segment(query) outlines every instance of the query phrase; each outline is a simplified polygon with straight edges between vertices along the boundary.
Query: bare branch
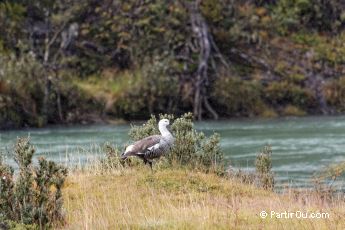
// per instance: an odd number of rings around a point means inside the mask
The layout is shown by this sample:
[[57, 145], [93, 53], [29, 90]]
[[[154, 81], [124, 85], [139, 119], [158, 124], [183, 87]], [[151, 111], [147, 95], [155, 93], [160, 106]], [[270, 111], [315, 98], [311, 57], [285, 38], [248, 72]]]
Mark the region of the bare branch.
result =
[[204, 103], [205, 107], [212, 115], [215, 120], [218, 120], [219, 118], [219, 116], [215, 110], [213, 109], [208, 100], [205, 96], [204, 98]]
[[67, 21], [64, 21], [62, 25], [58, 31], [56, 31], [52, 38], [50, 40], [48, 44], [49, 47], [54, 43], [59, 35], [64, 29], [67, 23]]

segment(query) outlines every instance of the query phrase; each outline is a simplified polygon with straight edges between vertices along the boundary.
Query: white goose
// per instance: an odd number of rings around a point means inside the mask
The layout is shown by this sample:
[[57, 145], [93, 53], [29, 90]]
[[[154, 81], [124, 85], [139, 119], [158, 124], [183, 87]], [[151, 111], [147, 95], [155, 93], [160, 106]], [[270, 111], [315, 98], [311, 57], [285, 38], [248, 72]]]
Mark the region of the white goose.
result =
[[174, 138], [167, 128], [168, 125], [170, 124], [168, 119], [163, 119], [159, 121], [158, 126], [161, 135], [153, 135], [142, 139], [128, 146], [125, 151], [121, 156], [122, 159], [125, 159], [130, 156], [136, 156], [142, 159], [146, 165], [148, 162], [152, 169], [152, 162], [154, 158], [158, 158], [170, 150], [174, 142]]

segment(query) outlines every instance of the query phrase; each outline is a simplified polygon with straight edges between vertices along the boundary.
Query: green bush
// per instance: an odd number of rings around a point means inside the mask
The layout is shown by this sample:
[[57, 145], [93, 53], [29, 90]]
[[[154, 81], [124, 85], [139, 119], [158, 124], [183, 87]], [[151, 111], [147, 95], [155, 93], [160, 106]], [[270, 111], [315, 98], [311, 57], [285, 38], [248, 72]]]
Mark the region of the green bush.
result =
[[[261, 113], [264, 106], [261, 97], [261, 85], [256, 82], [244, 81], [238, 78], [234, 77], [223, 77], [218, 79], [215, 83], [214, 88], [212, 95], [212, 100], [218, 105], [217, 107], [220, 113], [227, 115], [234, 116], [253, 116]], [[223, 108], [223, 110], [220, 109]]]
[[345, 175], [345, 161], [344, 161], [333, 164], [332, 164], [325, 167], [325, 168], [314, 174], [313, 183], [314, 181], [314, 190], [319, 197], [323, 200], [331, 201], [332, 200], [338, 195], [338, 197], [342, 197], [343, 195], [342, 189], [343, 183], [335, 183], [336, 181], [341, 182], [341, 180]]
[[278, 31], [282, 34], [287, 34], [289, 30], [297, 30], [300, 25], [300, 19], [301, 13], [303, 10], [308, 8], [310, 4], [309, 0], [279, 0], [273, 10], [273, 11], [272, 15]]
[[29, 142], [29, 138], [19, 138], [14, 148], [14, 157], [19, 169], [18, 176], [14, 177], [14, 171], [12, 167], [5, 165], [3, 161], [0, 161], [0, 222], [7, 223], [14, 222], [20, 224], [38, 226], [41, 230], [58, 223], [62, 223], [64, 219], [62, 208], [63, 201], [61, 192], [67, 173], [67, 169], [43, 158], [39, 158], [37, 167], [32, 165], [32, 158], [35, 152], [34, 147]]
[[[1, 68], [0, 75], [0, 119], [2, 128], [11, 127], [33, 126], [38, 127], [45, 125], [46, 122], [50, 123], [65, 122], [76, 122], [80, 121], [81, 113], [94, 109], [98, 109], [96, 103], [94, 103], [84, 95], [72, 84], [72, 72], [66, 71], [60, 71], [58, 75], [52, 71], [45, 68], [36, 58], [33, 54], [27, 54], [23, 53], [19, 58], [14, 55], [0, 56], [0, 63]], [[46, 87], [46, 75], [49, 79], [48, 90], [47, 114], [43, 111], [44, 103], [44, 98]], [[61, 111], [57, 110], [60, 105]], [[47, 120], [45, 121], [45, 114]]]
[[328, 82], [324, 87], [323, 91], [328, 104], [329, 105], [333, 107], [337, 112], [344, 112], [345, 110], [345, 77], [341, 77], [341, 78]]
[[274, 178], [272, 170], [272, 161], [271, 157], [272, 153], [272, 150], [270, 146], [265, 146], [259, 154], [257, 155], [255, 163], [256, 169], [256, 173], [259, 180], [259, 185], [265, 189], [272, 190], [273, 190], [274, 186]]
[[[218, 134], [214, 134], [207, 138], [204, 133], [194, 130], [193, 117], [192, 113], [187, 113], [176, 119], [171, 115], [160, 115], [160, 119], [166, 118], [170, 120], [172, 133], [175, 139], [174, 145], [169, 154], [166, 155], [167, 163], [171, 166], [184, 166], [203, 170], [208, 172], [210, 171], [222, 173], [223, 171], [223, 153], [220, 148], [219, 144], [220, 138]], [[141, 139], [150, 135], [159, 134], [159, 131], [157, 125], [157, 119], [151, 115], [151, 119], [141, 126], [133, 126], [129, 133], [129, 135], [133, 141]]]
[[273, 82], [266, 87], [265, 91], [265, 97], [267, 101], [275, 106], [284, 106], [289, 104], [294, 105], [298, 107], [305, 108], [313, 107], [315, 103], [315, 98], [313, 94], [310, 90], [302, 88], [301, 86], [291, 83], [287, 81], [282, 81], [280, 82]]
[[18, 58], [13, 55], [4, 56], [6, 55], [0, 57], [0, 65], [2, 69], [0, 72], [1, 90], [0, 88], [1, 98], [1, 109], [0, 120], [2, 120], [4, 126], [10, 126], [19, 127], [25, 124], [33, 126], [37, 126], [38, 112], [37, 110], [40, 106], [41, 99], [43, 98], [43, 76], [44, 72], [43, 68], [35, 59], [32, 55], [24, 55], [20, 58]]
[[284, 116], [302, 116], [306, 115], [306, 112], [303, 110], [295, 106], [291, 105], [288, 105], [283, 109], [281, 114]]
[[139, 165], [141, 161], [140, 159], [132, 158], [126, 159], [125, 163], [121, 158], [121, 153], [122, 153], [118, 147], [114, 146], [109, 143], [106, 143], [103, 147], [103, 151], [105, 154], [105, 158], [100, 160], [101, 166], [101, 172], [116, 169], [122, 169], [127, 166], [130, 167]]
[[278, 32], [285, 34], [292, 30], [297, 30], [303, 27], [309, 27], [318, 31], [337, 31], [343, 28], [345, 20], [344, 19], [344, 10], [343, 12], [344, 5], [341, 1], [333, 0], [279, 0], [273, 8], [272, 16], [277, 28]]
[[160, 113], [164, 111], [173, 112], [178, 101], [178, 84], [177, 79], [173, 76], [169, 76], [169, 63], [165, 60], [161, 61], [155, 60], [151, 63], [147, 63], [142, 69], [142, 73], [140, 77], [136, 77], [137, 80], [121, 94], [115, 105], [118, 114], [129, 119], [133, 118], [140, 119], [149, 117], [152, 113]]

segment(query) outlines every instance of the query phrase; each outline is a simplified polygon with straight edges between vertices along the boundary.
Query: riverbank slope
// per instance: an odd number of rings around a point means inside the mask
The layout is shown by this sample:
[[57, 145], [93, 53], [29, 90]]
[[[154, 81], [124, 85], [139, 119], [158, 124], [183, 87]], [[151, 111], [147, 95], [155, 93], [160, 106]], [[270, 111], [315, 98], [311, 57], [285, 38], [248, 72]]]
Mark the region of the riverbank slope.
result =
[[[329, 203], [311, 194], [304, 196], [296, 196], [296, 192], [282, 195], [260, 189], [253, 186], [244, 184], [235, 179], [227, 179], [216, 175], [181, 169], [161, 169], [153, 172], [148, 168], [134, 168], [102, 173], [93, 170], [78, 171], [72, 172], [69, 176], [63, 191], [64, 197], [64, 204], [66, 211], [66, 229], [197, 229], [330, 229], [342, 229], [345, 225], [345, 202]], [[298, 211], [312, 213], [328, 213], [330, 218], [284, 218], [270, 217], [270, 211], [279, 212], [294, 212]], [[263, 211], [268, 212], [268, 217], [262, 219], [259, 214]]]

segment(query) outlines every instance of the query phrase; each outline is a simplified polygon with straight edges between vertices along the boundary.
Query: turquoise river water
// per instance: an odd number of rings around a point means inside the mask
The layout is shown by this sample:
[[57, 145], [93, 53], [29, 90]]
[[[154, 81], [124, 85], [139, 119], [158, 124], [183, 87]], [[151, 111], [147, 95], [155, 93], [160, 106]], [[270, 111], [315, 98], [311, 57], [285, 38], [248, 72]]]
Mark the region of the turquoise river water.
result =
[[[338, 163], [345, 160], [345, 116], [336, 117], [311, 117], [267, 119], [247, 119], [199, 122], [195, 127], [209, 135], [217, 131], [221, 136], [221, 146], [225, 154], [226, 164], [249, 171], [254, 169], [255, 155], [267, 144], [272, 146], [273, 169], [277, 183], [281, 186], [286, 185], [296, 187], [310, 186], [313, 175], [331, 164]], [[102, 150], [99, 146], [107, 142], [121, 147], [128, 143], [128, 131], [131, 125], [91, 125], [87, 126], [54, 126], [49, 128], [0, 131], [0, 145], [3, 152], [10, 153], [17, 137], [30, 135], [32, 144], [36, 147], [36, 156], [43, 156], [68, 165], [81, 164], [103, 155]], [[14, 164], [10, 156], [6, 160], [9, 164]]]

